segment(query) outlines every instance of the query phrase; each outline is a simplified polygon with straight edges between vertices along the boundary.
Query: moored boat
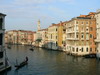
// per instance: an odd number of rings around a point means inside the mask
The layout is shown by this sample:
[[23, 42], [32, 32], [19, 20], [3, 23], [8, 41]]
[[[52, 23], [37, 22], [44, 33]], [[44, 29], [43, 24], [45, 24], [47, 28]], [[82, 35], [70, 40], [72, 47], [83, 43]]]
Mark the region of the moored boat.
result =
[[88, 58], [96, 58], [96, 54], [86, 54], [88, 55], [84, 55], [83, 57]]

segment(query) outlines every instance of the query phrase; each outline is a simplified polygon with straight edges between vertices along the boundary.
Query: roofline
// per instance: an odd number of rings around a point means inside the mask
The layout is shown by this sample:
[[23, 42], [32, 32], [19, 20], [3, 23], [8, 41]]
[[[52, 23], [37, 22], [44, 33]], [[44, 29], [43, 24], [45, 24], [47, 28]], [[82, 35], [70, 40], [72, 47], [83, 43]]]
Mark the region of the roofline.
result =
[[6, 14], [0, 13], [0, 15], [6, 16]]

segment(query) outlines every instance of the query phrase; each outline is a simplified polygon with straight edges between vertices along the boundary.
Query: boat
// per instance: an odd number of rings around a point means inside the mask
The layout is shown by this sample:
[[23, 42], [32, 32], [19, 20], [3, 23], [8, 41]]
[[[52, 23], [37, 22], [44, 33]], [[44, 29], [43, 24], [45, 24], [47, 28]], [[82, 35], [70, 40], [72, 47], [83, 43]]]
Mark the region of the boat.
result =
[[16, 62], [16, 66], [15, 64], [16, 70], [17, 70], [23, 67], [28, 64], [28, 57], [25, 58], [27, 59], [19, 64], [17, 63], [17, 59]]
[[15, 65], [17, 71], [20, 67], [21, 68], [29, 63], [26, 61], [21, 62], [19, 65]]
[[32, 51], [34, 51], [34, 47], [33, 46], [29, 49]]
[[84, 55], [83, 57], [88, 58], [96, 58], [96, 54], [86, 54], [88, 55]]
[[32, 51], [34, 51], [34, 49], [32, 48], [29, 49]]
[[11, 46], [7, 46], [8, 49], [11, 49]]

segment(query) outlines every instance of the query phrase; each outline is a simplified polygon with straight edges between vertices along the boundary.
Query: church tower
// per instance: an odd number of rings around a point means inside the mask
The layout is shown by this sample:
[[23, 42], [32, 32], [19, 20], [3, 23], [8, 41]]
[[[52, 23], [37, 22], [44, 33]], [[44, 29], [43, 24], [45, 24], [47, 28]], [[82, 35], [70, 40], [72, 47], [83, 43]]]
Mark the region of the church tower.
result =
[[38, 31], [41, 30], [40, 24], [40, 20], [38, 20]]

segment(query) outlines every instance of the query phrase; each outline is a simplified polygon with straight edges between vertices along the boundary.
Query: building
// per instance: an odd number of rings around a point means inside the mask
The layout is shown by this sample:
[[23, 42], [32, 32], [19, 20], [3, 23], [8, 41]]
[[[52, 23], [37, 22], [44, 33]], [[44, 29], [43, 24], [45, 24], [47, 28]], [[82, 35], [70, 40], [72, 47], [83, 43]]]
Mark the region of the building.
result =
[[97, 57], [100, 58], [100, 10], [97, 10], [96, 15], [95, 13], [96, 21], [96, 32], [97, 36], [95, 42], [96, 42], [97, 50]]
[[4, 39], [5, 33], [5, 16], [7, 15], [0, 13], [0, 72], [7, 69], [7, 68], [11, 68], [10, 67], [7, 60], [6, 59], [7, 56], [6, 55], [5, 43]]
[[46, 49], [47, 45], [46, 46], [47, 42], [47, 29], [42, 29], [41, 31], [40, 29], [41, 38], [42, 38], [40, 43], [40, 47], [45, 47]]
[[63, 51], [66, 51], [66, 36], [67, 38], [66, 31], [66, 23], [68, 21], [66, 21], [64, 22], [63, 23]]
[[9, 30], [11, 31], [7, 31], [5, 37], [5, 39], [6, 43], [11, 44], [17, 44], [28, 45], [32, 45], [34, 41], [34, 32], [30, 31], [20, 30]]
[[48, 49], [50, 49], [57, 50], [58, 48], [58, 42], [57, 44], [58, 38], [58, 25], [56, 24], [52, 24], [52, 25], [48, 27], [48, 35], [47, 33], [48, 39]]
[[65, 35], [66, 33], [65, 32], [66, 30], [64, 29], [66, 29], [64, 24], [65, 23], [60, 21], [60, 23], [58, 23], [58, 42], [57, 40], [58, 46], [58, 50], [62, 50], [65, 51], [65, 47], [66, 43], [65, 40], [66, 42], [66, 36]]
[[7, 31], [5, 34], [5, 43], [11, 44], [15, 44], [18, 43], [18, 31], [14, 30], [9, 30], [11, 31]]
[[66, 49], [67, 53], [69, 53], [75, 55], [80, 55], [78, 56], [82, 55], [91, 54], [95, 54], [96, 52], [96, 46], [94, 40], [96, 37], [96, 21], [94, 17], [95, 13], [92, 12], [87, 15], [81, 15], [75, 18], [73, 18], [69, 21], [68, 21], [64, 24], [66, 24]]
[[52, 24], [52, 25], [48, 27], [47, 35], [48, 37], [48, 48], [51, 49], [56, 50], [60, 50], [64, 51], [65, 49], [64, 50], [65, 46], [65, 42], [66, 44], [65, 39], [66, 41], [65, 36], [65, 29], [64, 22], [59, 21], [61, 22], [57, 24]]

